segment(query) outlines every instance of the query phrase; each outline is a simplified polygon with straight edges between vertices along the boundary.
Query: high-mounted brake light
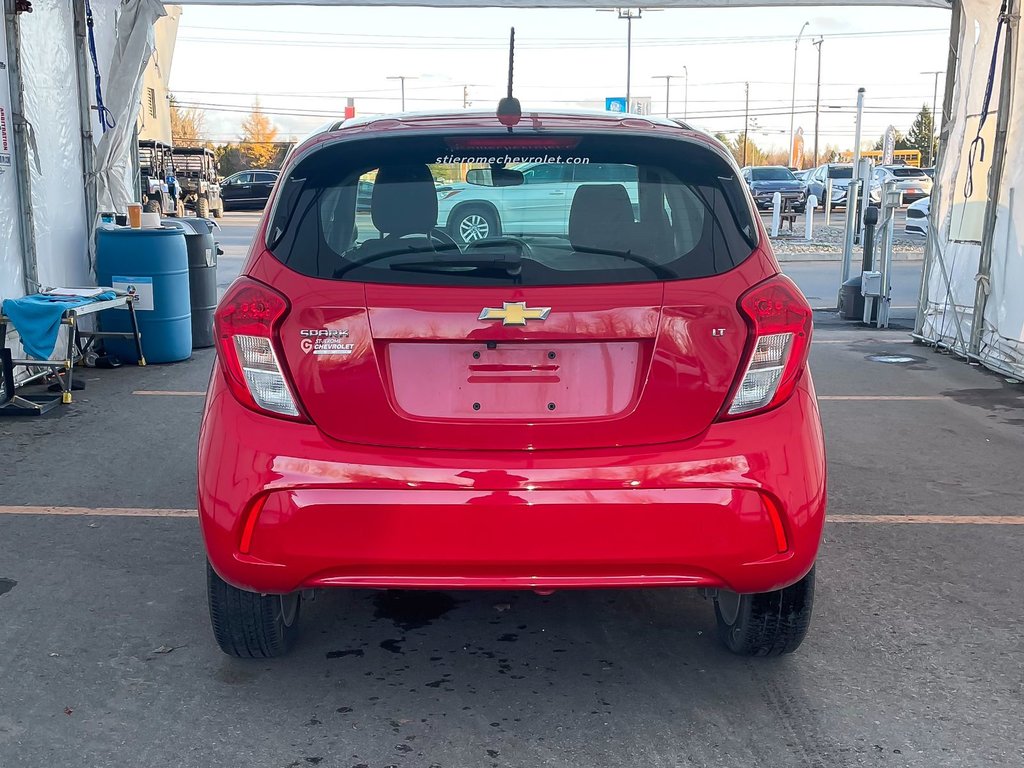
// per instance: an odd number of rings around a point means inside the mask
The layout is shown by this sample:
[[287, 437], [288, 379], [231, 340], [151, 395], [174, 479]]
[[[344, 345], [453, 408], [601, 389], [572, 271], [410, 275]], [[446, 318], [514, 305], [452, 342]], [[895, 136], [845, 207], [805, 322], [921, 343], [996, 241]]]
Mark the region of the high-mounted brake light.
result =
[[739, 307], [747, 317], [753, 332], [753, 345], [742, 376], [736, 386], [725, 418], [745, 416], [770, 409], [782, 403], [790, 396], [807, 361], [812, 327], [812, 311], [802, 293], [790, 279], [782, 275], [777, 275], [753, 287], [740, 298]]
[[276, 350], [274, 340], [274, 327], [287, 311], [288, 305], [284, 297], [261, 283], [242, 277], [233, 284], [218, 307], [215, 318], [220, 356], [228, 383], [241, 403], [254, 410], [282, 417], [303, 420], [290, 389]]
[[564, 150], [574, 149], [580, 142], [580, 137], [569, 137], [521, 136], [515, 135], [506, 137], [452, 137], [445, 141], [452, 150]]

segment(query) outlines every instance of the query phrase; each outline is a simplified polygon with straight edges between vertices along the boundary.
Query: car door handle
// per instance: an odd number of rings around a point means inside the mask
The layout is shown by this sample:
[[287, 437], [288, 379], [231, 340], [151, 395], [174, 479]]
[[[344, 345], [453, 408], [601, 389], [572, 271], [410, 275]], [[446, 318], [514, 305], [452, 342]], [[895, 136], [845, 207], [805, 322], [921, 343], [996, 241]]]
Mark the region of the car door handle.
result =
[[551, 196], [564, 196], [566, 192], [562, 191], [553, 191], [548, 193]]

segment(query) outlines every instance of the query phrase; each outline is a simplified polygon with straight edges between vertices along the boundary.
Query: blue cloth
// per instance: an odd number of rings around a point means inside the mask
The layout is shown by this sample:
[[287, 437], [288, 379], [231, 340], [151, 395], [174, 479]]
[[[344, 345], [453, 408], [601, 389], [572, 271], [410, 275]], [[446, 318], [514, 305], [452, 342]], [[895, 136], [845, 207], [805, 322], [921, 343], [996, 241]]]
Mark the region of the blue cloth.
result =
[[66, 310], [89, 304], [95, 301], [104, 301], [116, 298], [115, 291], [106, 291], [94, 297], [57, 296], [42, 294], [35, 294], [16, 299], [5, 299], [2, 304], [2, 313], [8, 317], [21, 338], [22, 345], [28, 355], [34, 359], [47, 360], [51, 357], [57, 341], [61, 320]]

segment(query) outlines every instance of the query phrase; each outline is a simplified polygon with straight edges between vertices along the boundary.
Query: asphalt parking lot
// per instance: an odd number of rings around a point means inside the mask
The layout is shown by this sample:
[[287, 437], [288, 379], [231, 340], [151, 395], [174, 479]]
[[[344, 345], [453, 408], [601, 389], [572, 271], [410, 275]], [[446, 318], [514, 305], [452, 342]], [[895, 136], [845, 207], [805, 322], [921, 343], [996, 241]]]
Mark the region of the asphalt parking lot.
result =
[[[195, 443], [213, 352], [203, 349], [183, 364], [87, 371], [74, 405], [37, 419], [0, 421], [0, 755], [2, 768], [196, 766], [338, 767], [717, 766], [977, 768], [1023, 764], [1020, 712], [1024, 710], [1024, 643], [1021, 638], [1024, 525], [1019, 459], [1024, 453], [1024, 387], [912, 343], [905, 330], [858, 330], [820, 311], [811, 355], [830, 459], [830, 518], [819, 563], [814, 622], [808, 640], [794, 656], [765, 660], [732, 657], [717, 643], [712, 607], [696, 593], [675, 590], [445, 593], [335, 592], [303, 605], [303, 636], [291, 656], [271, 662], [241, 662], [219, 653], [207, 617], [202, 546], [194, 513]], [[221, 275], [228, 281], [245, 244], [226, 243]]]

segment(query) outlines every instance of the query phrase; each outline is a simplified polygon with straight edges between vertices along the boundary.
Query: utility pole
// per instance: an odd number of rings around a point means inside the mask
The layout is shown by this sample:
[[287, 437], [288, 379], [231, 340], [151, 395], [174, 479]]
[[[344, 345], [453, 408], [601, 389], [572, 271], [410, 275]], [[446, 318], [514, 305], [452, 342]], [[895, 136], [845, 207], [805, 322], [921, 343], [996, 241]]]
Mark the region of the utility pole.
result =
[[931, 114], [931, 140], [928, 147], [927, 160], [925, 167], [929, 167], [933, 165], [933, 148], [935, 143], [936, 131], [935, 114], [937, 106], [937, 100], [938, 80], [940, 75], [945, 73], [942, 71], [931, 71], [920, 73], [926, 75], [934, 75], [934, 79], [933, 98]]
[[818, 48], [817, 75], [816, 97], [815, 110], [815, 119], [813, 161], [813, 167], [818, 167], [819, 145], [820, 100], [821, 88], [821, 75], [822, 47], [824, 39], [821, 35], [818, 40], [812, 44]]
[[463, 108], [465, 109], [470, 106], [469, 98], [468, 85], [463, 85]]
[[791, 107], [791, 116], [789, 138], [789, 166], [795, 165], [794, 155], [795, 123], [795, 97], [797, 74], [797, 58], [799, 43], [806, 28], [810, 23], [805, 21], [798, 35], [795, 40], [794, 51], [793, 77]]
[[385, 79], [392, 80], [400, 80], [401, 96], [401, 111], [405, 112], [405, 81], [408, 79], [416, 79], [416, 76], [397, 75], [399, 76], [390, 76]]
[[684, 112], [683, 116], [684, 122], [687, 118], [688, 110], [688, 69], [684, 64], [683, 68], [684, 78]]
[[745, 85], [745, 107], [744, 122], [743, 145], [742, 155], [743, 159], [742, 166], [746, 168], [747, 162], [748, 138], [749, 114], [749, 81]]

